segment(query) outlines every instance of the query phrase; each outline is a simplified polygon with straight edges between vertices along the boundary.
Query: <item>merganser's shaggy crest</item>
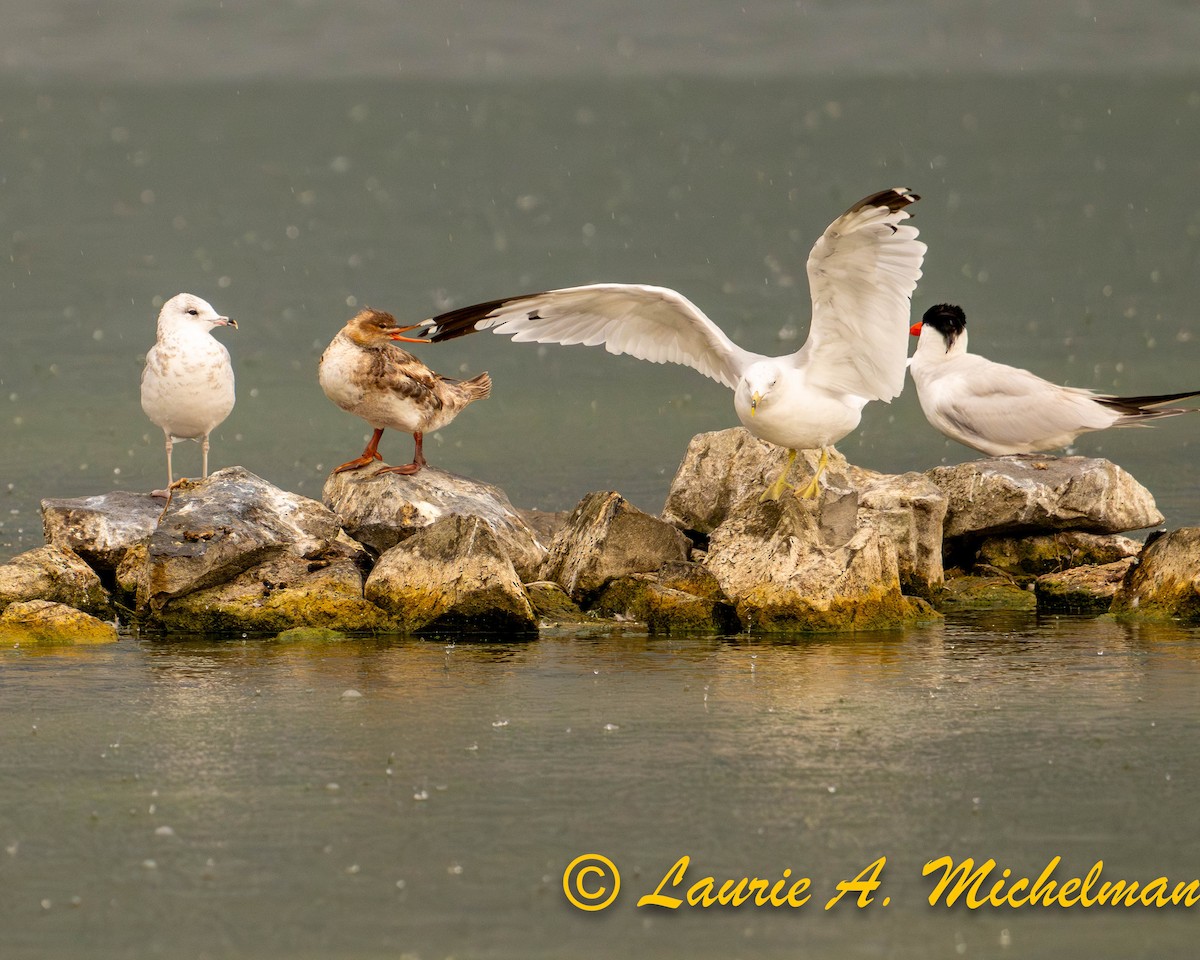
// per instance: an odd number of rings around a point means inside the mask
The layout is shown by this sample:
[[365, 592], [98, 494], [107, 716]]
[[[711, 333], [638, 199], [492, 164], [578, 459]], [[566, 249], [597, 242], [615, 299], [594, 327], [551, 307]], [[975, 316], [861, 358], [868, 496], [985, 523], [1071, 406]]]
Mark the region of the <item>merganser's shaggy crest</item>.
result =
[[235, 402], [234, 376], [228, 350], [210, 334], [217, 325], [237, 328], [237, 322], [218, 314], [208, 302], [189, 294], [181, 293], [165, 302], [158, 317], [156, 343], [147, 353], [141, 383], [141, 405], [148, 418], [164, 430], [169, 490], [175, 485], [172, 470], [173, 441], [183, 439], [198, 440], [202, 445], [202, 477], [208, 477], [209, 434], [230, 414]]
[[966, 313], [959, 306], [944, 304], [931, 307], [909, 332], [920, 339], [909, 368], [917, 389], [919, 402], [930, 424], [949, 438], [988, 455], [997, 456], [1048, 451], [1070, 446], [1080, 433], [1115, 427], [1144, 425], [1148, 421], [1195, 411], [1187, 408], [1158, 408], [1159, 404], [1200, 395], [1200, 391], [1148, 396], [1117, 397], [1051, 383], [1026, 370], [994, 362], [967, 352]]
[[771, 358], [739, 348], [697, 307], [674, 289], [636, 284], [605, 283], [504, 298], [454, 310], [413, 326], [426, 339], [436, 343], [480, 330], [512, 335], [515, 341], [595, 345], [657, 363], [672, 362], [687, 365], [735, 390], [734, 407], [740, 420], [752, 434], [790, 450], [787, 467], [763, 495], [764, 499], [780, 497], [798, 449], [822, 449], [816, 475], [800, 496], [816, 497], [819, 478], [828, 460], [828, 448], [857, 427], [863, 406], [873, 398], [888, 401], [902, 392], [911, 296], [920, 274], [926, 246], [917, 240], [918, 230], [901, 222], [910, 216], [906, 208], [920, 198], [905, 188], [893, 188], [865, 197], [836, 219], [816, 242], [806, 262], [813, 308], [809, 337], [797, 354]]
[[348, 321], [323, 353], [319, 363], [319, 382], [327, 397], [344, 410], [361, 418], [374, 428], [374, 433], [362, 455], [335, 468], [335, 473], [358, 469], [382, 459], [377, 449], [385, 428], [412, 433], [416, 447], [412, 463], [378, 470], [410, 476], [427, 464], [423, 454], [423, 433], [447, 426], [468, 403], [490, 396], [491, 382], [486, 372], [464, 382], [436, 374], [414, 356], [398, 346], [394, 341], [411, 339], [400, 335], [410, 327], [399, 327], [391, 314], [367, 308]]

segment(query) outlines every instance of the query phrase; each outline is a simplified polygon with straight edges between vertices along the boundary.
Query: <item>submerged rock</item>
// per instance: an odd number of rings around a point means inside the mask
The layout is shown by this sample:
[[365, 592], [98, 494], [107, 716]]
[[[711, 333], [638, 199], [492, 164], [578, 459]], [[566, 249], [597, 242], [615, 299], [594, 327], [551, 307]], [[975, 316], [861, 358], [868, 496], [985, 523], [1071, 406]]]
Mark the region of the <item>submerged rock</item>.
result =
[[44, 536], [48, 544], [71, 549], [96, 570], [105, 572], [115, 570], [131, 547], [148, 539], [154, 531], [163, 509], [164, 501], [149, 494], [116, 491], [100, 495], [76, 498], [42, 500], [41, 507]]
[[1140, 555], [1136, 565], [1128, 575], [1113, 601], [1111, 612], [1118, 615], [1143, 617], [1153, 619], [1180, 619], [1193, 623], [1200, 622], [1200, 527], [1186, 527], [1164, 534], [1149, 542]]
[[0, 645], [22, 644], [73, 645], [115, 643], [119, 638], [116, 626], [67, 605], [47, 600], [30, 600], [10, 603], [0, 615]]
[[1149, 491], [1118, 466], [1106, 460], [1077, 457], [1043, 457], [1011, 456], [979, 460], [930, 470], [927, 474], [941, 489], [949, 501], [943, 536], [947, 539], [1076, 530], [1100, 533], [1119, 533], [1154, 526], [1163, 522]]
[[590, 619], [567, 594], [560, 585], [551, 581], [536, 581], [524, 584], [524, 588], [541, 626], [559, 626], [564, 624], [583, 623]]
[[1080, 566], [1058, 572], [1043, 574], [1034, 582], [1038, 609], [1043, 612], [1100, 614], [1109, 610], [1114, 598], [1135, 561], [1134, 557], [1127, 557], [1110, 563]]
[[438, 520], [383, 553], [365, 584], [365, 598], [387, 611], [396, 627], [410, 632], [479, 631], [524, 634], [535, 633], [538, 621], [513, 564], [490, 525], [480, 517], [451, 515]]
[[92, 613], [108, 614], [111, 609], [109, 598], [96, 572], [73, 551], [61, 546], [47, 545], [21, 554], [0, 567], [0, 610], [15, 602], [37, 600], [52, 601]]
[[1008, 576], [963, 576], [947, 579], [937, 601], [939, 609], [946, 611], [963, 610], [1018, 610], [1033, 611], [1037, 605], [1037, 599], [1033, 591], [1024, 588]]
[[383, 474], [372, 468], [330, 475], [323, 488], [323, 501], [337, 515], [349, 536], [380, 554], [443, 518], [454, 516], [478, 518], [486, 522], [522, 577], [533, 581], [546, 553], [545, 547], [529, 524], [498, 487], [427, 466], [415, 475]]
[[676, 561], [666, 564], [655, 573], [636, 573], [610, 580], [601, 591], [591, 610], [601, 616], [637, 620], [646, 624], [651, 633], [692, 632], [707, 632], [736, 633], [742, 628], [734, 607], [711, 572], [698, 563]]
[[541, 579], [559, 583], [573, 599], [586, 605], [609, 580], [635, 573], [654, 573], [667, 562], [687, 559], [690, 546], [688, 539], [675, 527], [634, 507], [617, 492], [590, 493], [579, 503], [554, 540], [541, 571]]

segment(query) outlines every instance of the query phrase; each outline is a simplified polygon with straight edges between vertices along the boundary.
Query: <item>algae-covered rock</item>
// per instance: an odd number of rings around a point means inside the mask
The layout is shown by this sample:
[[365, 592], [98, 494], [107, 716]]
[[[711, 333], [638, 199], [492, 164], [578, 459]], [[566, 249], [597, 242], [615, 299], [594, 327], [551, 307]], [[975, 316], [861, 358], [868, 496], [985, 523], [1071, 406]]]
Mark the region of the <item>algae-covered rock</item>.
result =
[[319, 502], [280, 490], [241, 467], [229, 467], [211, 474], [206, 480], [188, 483], [174, 492], [162, 519], [147, 542], [146, 563], [138, 580], [137, 599], [139, 611], [157, 612], [170, 600], [227, 583], [250, 569], [282, 555], [312, 559], [345, 556], [350, 550], [340, 541], [341, 524], [331, 510]]
[[566, 593], [560, 585], [551, 581], [534, 581], [523, 585], [527, 596], [541, 625], [557, 625], [586, 622], [590, 619]]
[[1029, 578], [1065, 571], [1075, 567], [1104, 565], [1138, 556], [1143, 545], [1129, 537], [1117, 535], [1100, 535], [1074, 531], [1064, 531], [1058, 533], [1017, 537], [989, 537], [980, 544], [977, 556], [978, 562], [1016, 577]]
[[106, 614], [111, 612], [110, 601], [97, 574], [75, 552], [60, 546], [47, 545], [18, 555], [0, 567], [0, 611], [15, 601], [40, 600], [57, 602], [91, 613]]
[[1006, 576], [961, 576], [948, 578], [937, 600], [938, 608], [944, 611], [955, 610], [1036, 610], [1037, 600], [1033, 591], [1024, 588]]
[[11, 602], [0, 616], [0, 645], [84, 645], [113, 643], [119, 639], [116, 626], [67, 605], [46, 600], [30, 600]]
[[618, 493], [609, 491], [589, 493], [577, 506], [552, 543], [540, 579], [558, 582], [574, 600], [587, 603], [609, 580], [634, 573], [654, 572], [670, 561], [687, 559], [690, 546], [688, 539], [675, 527], [634, 507]]
[[352, 559], [344, 558], [320, 563], [289, 555], [278, 556], [237, 575], [231, 581], [185, 594], [158, 608], [145, 611], [145, 624], [150, 627], [185, 633], [276, 632], [298, 627], [333, 629], [343, 631], [377, 631], [389, 628], [392, 619], [381, 609], [364, 598], [363, 577]]
[[836, 528], [821, 525], [822, 500], [806, 501], [787, 495], [777, 501], [761, 503], [752, 495], [736, 507], [730, 517], [712, 533], [705, 564], [735, 605], [740, 622], [751, 631], [821, 631], [881, 629], [936, 617], [927, 604], [902, 594], [897, 551], [892, 541], [870, 526], [858, 527], [845, 542], [826, 542]]
[[926, 474], [943, 490], [949, 502], [944, 531], [944, 538], [970, 537], [1077, 530], [1099, 533], [1118, 533], [1154, 526], [1163, 521], [1150, 492], [1120, 467], [1106, 460], [1080, 457], [1046, 457], [1010, 456], [976, 460], [954, 466], [937, 467]]
[[347, 635], [341, 631], [326, 627], [320, 627], [300, 626], [291, 628], [281, 632], [274, 638], [276, 642], [283, 643], [306, 644], [316, 645], [339, 642], [347, 639]]
[[1149, 542], [1140, 555], [1135, 566], [1114, 598], [1111, 613], [1121, 616], [1135, 616], [1150, 619], [1178, 619], [1193, 623], [1200, 622], [1200, 527], [1185, 527], [1165, 534]]
[[335, 513], [351, 537], [380, 554], [444, 517], [457, 516], [478, 518], [486, 522], [522, 577], [533, 581], [546, 554], [545, 546], [504, 492], [496, 486], [431, 467], [409, 476], [379, 472], [377, 467], [331, 474], [324, 485], [323, 500]]
[[1039, 611], [1057, 613], [1092, 613], [1099, 614], [1108, 611], [1128, 572], [1135, 562], [1135, 558], [1127, 557], [1107, 564], [1081, 566], [1040, 576], [1035, 582], [1035, 592]]
[[590, 611], [605, 617], [633, 619], [645, 623], [651, 633], [665, 633], [711, 632], [736, 633], [741, 625], [734, 608], [711, 573], [698, 564], [677, 562], [665, 566], [660, 572], [652, 574], [633, 574], [611, 580], [602, 589]]
[[388, 611], [395, 626], [409, 632], [435, 632], [447, 630], [500, 632], [519, 635], [536, 632], [537, 618], [511, 560], [488, 523], [480, 518], [453, 514], [437, 521], [383, 553], [365, 585], [365, 598]]
[[41, 507], [44, 536], [48, 544], [71, 549], [97, 571], [108, 572], [116, 569], [129, 548], [148, 539], [154, 531], [165, 502], [147, 493], [115, 491], [88, 497], [42, 500]]

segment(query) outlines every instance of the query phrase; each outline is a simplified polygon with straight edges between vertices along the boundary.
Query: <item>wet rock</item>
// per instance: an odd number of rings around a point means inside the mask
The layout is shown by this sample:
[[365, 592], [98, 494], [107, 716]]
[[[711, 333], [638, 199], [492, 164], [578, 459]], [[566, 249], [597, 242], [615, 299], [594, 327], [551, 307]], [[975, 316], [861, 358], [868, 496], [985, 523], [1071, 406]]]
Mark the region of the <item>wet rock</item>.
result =
[[737, 633], [741, 626], [734, 607], [711, 572], [698, 563], [672, 562], [652, 574], [632, 574], [609, 581], [601, 591], [590, 611], [605, 617], [637, 620], [646, 624], [651, 633], [721, 632]]
[[1032, 590], [1026, 589], [1007, 576], [960, 576], [947, 579], [937, 599], [937, 607], [942, 611], [961, 610], [1035, 610], [1037, 605], [1037, 598]]
[[377, 467], [330, 475], [323, 488], [323, 501], [339, 518], [349, 536], [380, 554], [443, 518], [453, 516], [476, 517], [486, 522], [522, 577], [534, 581], [546, 554], [545, 546], [535, 532], [498, 487], [427, 466], [416, 475], [379, 474]]
[[[690, 441], [684, 458], [672, 482], [661, 519], [683, 530], [708, 535], [727, 519], [735, 506], [752, 494], [758, 496], [769, 486], [786, 464], [788, 453], [786, 449], [756, 438], [741, 426], [725, 430], [698, 434]], [[790, 473], [791, 482], [807, 481], [815, 471], [820, 451], [801, 451]], [[848, 487], [848, 465], [844, 457], [834, 451], [823, 479], [829, 486]]]
[[1100, 614], [1108, 611], [1127, 574], [1136, 561], [1134, 557], [1127, 558], [1104, 564], [1080, 566], [1058, 572], [1043, 574], [1034, 582], [1038, 611], [1056, 613], [1089, 613]]
[[711, 535], [705, 564], [735, 605], [739, 619], [747, 629], [763, 631], [811, 631], [880, 629], [938, 616], [923, 601], [902, 595], [897, 550], [891, 539], [871, 526], [859, 526], [846, 541], [829, 543], [823, 535], [820, 518], [823, 501], [803, 501], [788, 495], [775, 502], [760, 503], [753, 493], [734, 508], [730, 515]]
[[154, 531], [165, 502], [148, 494], [115, 491], [101, 495], [77, 498], [42, 500], [41, 505], [44, 536], [48, 544], [72, 550], [97, 571], [114, 571], [130, 547], [147, 540]]
[[246, 571], [286, 554], [311, 560], [348, 555], [349, 550], [340, 538], [341, 526], [336, 514], [320, 503], [279, 489], [241, 467], [228, 467], [175, 491], [162, 519], [147, 542], [145, 565], [138, 578], [137, 601], [139, 610], [157, 614], [167, 602], [194, 592], [227, 583]]
[[559, 583], [575, 601], [586, 604], [609, 580], [634, 573], [655, 572], [667, 562], [688, 559], [689, 540], [675, 527], [637, 509], [616, 492], [594, 492], [586, 496], [574, 510], [551, 545], [539, 578]]
[[480, 631], [520, 634], [536, 632], [537, 619], [514, 566], [498, 537], [486, 520], [476, 516], [450, 515], [436, 521], [383, 553], [366, 582], [365, 597], [387, 611], [396, 627], [409, 632]]
[[177, 633], [278, 632], [299, 627], [332, 629], [342, 631], [377, 631], [389, 628], [392, 620], [383, 610], [365, 599], [362, 574], [351, 558], [312, 561], [285, 553], [240, 573], [230, 581], [194, 591], [174, 599], [157, 610], [148, 611], [144, 625]]
[[107, 614], [111, 612], [110, 601], [97, 574], [75, 552], [60, 546], [47, 545], [19, 555], [0, 567], [0, 611], [14, 602], [36, 600], [54, 601], [91, 613]]
[[288, 629], [281, 632], [274, 638], [276, 642], [314, 645], [339, 642], [347, 639], [347, 635], [340, 631], [325, 627], [312, 627], [302, 626]]
[[29, 600], [10, 603], [0, 615], [0, 644], [7, 646], [18, 644], [76, 645], [113, 643], [120, 639], [115, 624], [105, 622], [68, 605], [47, 600]]
[[1140, 555], [1135, 566], [1114, 598], [1111, 612], [1117, 615], [1143, 617], [1149, 619], [1179, 619], [1193, 623], [1200, 622], [1200, 527], [1185, 527], [1164, 534], [1149, 542]]
[[590, 619], [566, 593], [560, 585], [551, 581], [536, 581], [524, 584], [525, 591], [539, 621], [539, 625], [548, 626], [585, 622]]
[[1138, 556], [1143, 544], [1130, 538], [1118, 535], [1101, 535], [1072, 531], [1065, 531], [1060, 533], [1022, 537], [989, 537], [980, 544], [976, 560], [981, 564], [1023, 580], [1068, 570], [1075, 567], [1104, 565]]
[[931, 470], [927, 475], [943, 490], [949, 502], [944, 531], [944, 538], [977, 537], [1070, 530], [1082, 530], [1097, 533], [1117, 533], [1149, 527], [1163, 522], [1150, 492], [1121, 468], [1107, 460], [1078, 457], [1022, 457], [1012, 456], [979, 460]]
[[896, 548], [901, 589], [904, 593], [930, 599], [939, 591], [944, 580], [942, 531], [948, 507], [947, 499], [938, 486], [922, 474], [882, 475], [850, 468], [851, 481], [859, 488], [856, 526], [874, 528], [892, 541]]

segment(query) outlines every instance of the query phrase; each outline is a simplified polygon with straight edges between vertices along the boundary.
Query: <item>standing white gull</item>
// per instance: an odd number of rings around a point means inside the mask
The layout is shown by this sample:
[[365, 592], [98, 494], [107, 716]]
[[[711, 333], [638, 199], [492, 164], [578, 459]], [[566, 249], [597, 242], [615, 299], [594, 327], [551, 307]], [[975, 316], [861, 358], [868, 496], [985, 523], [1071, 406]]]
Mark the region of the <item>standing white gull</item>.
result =
[[807, 341], [797, 353], [773, 358], [743, 350], [682, 294], [667, 288], [635, 284], [603, 283], [499, 299], [451, 311], [409, 327], [435, 343], [487, 328], [525, 342], [602, 345], [612, 354], [626, 353], [655, 363], [672, 362], [687, 365], [733, 389], [737, 416], [752, 434], [790, 450], [787, 466], [763, 495], [764, 499], [780, 497], [798, 449], [822, 449], [815, 476], [799, 496], [816, 497], [818, 481], [828, 461], [828, 448], [856, 428], [866, 402], [876, 399], [889, 401], [903, 390], [911, 300], [926, 249], [914, 227], [901, 223], [910, 216], [906, 208], [920, 198], [905, 188], [891, 188], [861, 199], [831, 224], [812, 248], [807, 264], [813, 314]]
[[228, 350], [210, 334], [215, 326], [237, 327], [236, 321], [219, 315], [209, 303], [193, 295], [180, 293], [163, 304], [157, 323], [157, 340], [146, 356], [141, 382], [141, 405], [148, 417], [164, 430], [169, 492], [174, 485], [172, 466], [173, 441], [183, 439], [199, 440], [201, 444], [203, 478], [208, 476], [209, 434], [231, 413], [235, 400], [234, 378]]
[[1148, 396], [1119, 397], [1053, 384], [1026, 370], [1002, 364], [968, 352], [965, 312], [957, 305], [943, 304], [931, 307], [909, 331], [920, 339], [909, 365], [922, 409], [930, 424], [947, 437], [983, 453], [998, 456], [1053, 450], [1069, 446], [1081, 433], [1114, 427], [1144, 425], [1146, 421], [1197, 411], [1183, 408], [1157, 408], [1158, 404], [1200, 395], [1200, 391]]

